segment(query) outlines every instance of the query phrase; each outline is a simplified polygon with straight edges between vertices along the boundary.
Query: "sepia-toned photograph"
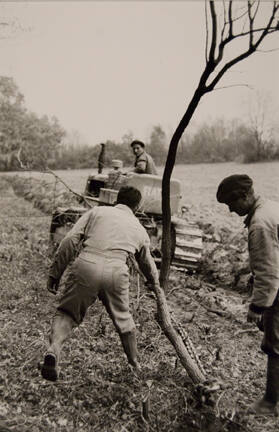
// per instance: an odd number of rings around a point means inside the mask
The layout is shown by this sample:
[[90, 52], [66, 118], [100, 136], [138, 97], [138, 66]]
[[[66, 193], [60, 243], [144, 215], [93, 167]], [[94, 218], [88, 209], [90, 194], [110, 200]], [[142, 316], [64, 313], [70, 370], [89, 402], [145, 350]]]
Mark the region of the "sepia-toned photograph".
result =
[[278, 432], [279, 424], [279, 1], [265, 0], [91, 0], [5, 1], [0, 2], [0, 286], [1, 293], [0, 332], [0, 432]]

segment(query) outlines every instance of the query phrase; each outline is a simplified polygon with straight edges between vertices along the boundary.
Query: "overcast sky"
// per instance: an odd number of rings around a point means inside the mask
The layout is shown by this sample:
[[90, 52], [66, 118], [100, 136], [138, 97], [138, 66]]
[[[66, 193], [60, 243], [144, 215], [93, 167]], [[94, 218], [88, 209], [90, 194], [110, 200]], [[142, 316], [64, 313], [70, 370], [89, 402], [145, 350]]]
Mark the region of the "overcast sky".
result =
[[[2, 18], [15, 16], [24, 27], [31, 27], [30, 31], [18, 32], [14, 37], [0, 40], [1, 59], [0, 63], [1, 75], [12, 75], [24, 96], [27, 108], [41, 115], [55, 115], [67, 130], [78, 130], [91, 145], [110, 139], [118, 140], [130, 130], [142, 141], [147, 138], [153, 125], [160, 124], [169, 135], [173, 132], [184, 112], [194, 92], [204, 66], [205, 22], [203, 1], [122, 1], [104, 1], [48, 2], [1, 2], [0, 9]], [[271, 95], [275, 116], [278, 112], [279, 100], [278, 82], [279, 70], [279, 50], [264, 54], [258, 53], [241, 63], [226, 75], [220, 86], [240, 84], [249, 84], [254, 90], [244, 86], [215, 91], [204, 98], [193, 119], [194, 124], [213, 120], [223, 116], [228, 119], [235, 117], [246, 118], [248, 111], [248, 101], [256, 90]], [[279, 39], [277, 33], [264, 48], [279, 48]]]

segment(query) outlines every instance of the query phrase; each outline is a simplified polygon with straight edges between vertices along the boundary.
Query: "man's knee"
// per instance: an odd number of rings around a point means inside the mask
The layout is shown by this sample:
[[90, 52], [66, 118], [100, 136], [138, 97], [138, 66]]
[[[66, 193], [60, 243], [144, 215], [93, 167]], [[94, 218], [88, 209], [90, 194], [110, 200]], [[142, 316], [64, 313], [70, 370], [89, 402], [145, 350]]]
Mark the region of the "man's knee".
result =
[[76, 320], [66, 311], [58, 309], [57, 309], [54, 315], [53, 320], [53, 325], [61, 325], [73, 328], [77, 326], [78, 326], [78, 324]]
[[264, 336], [261, 344], [261, 348], [264, 353], [270, 356], [279, 356], [279, 338], [275, 337], [276, 336], [272, 333], [274, 332], [268, 332], [265, 328]]
[[264, 339], [261, 344], [261, 350], [266, 354], [269, 356], [274, 357], [279, 357], [279, 342], [275, 343], [271, 343], [271, 342], [265, 339]]
[[277, 308], [272, 307], [264, 312], [264, 316], [263, 323], [264, 332], [263, 339], [261, 345], [261, 349], [268, 355], [275, 356], [279, 356], [279, 323], [278, 312]]
[[119, 334], [123, 334], [133, 332], [135, 332], [136, 328], [135, 323], [131, 315], [130, 317], [128, 317], [124, 320], [114, 319], [113, 321], [116, 329]]

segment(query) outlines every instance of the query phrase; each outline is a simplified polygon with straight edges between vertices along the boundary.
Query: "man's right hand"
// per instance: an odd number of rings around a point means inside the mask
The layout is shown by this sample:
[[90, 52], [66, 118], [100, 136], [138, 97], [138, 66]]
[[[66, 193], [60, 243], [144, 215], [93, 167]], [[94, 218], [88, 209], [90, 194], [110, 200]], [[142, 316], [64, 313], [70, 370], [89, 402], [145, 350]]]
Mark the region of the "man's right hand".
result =
[[254, 323], [260, 328], [262, 320], [262, 313], [256, 313], [249, 309], [248, 308], [247, 318], [247, 322]]
[[248, 295], [251, 296], [253, 291], [254, 280], [254, 276], [252, 275], [251, 274], [247, 282], [247, 287]]
[[56, 279], [51, 276], [48, 277], [47, 286], [47, 290], [53, 294], [56, 295], [56, 294], [58, 290], [60, 280], [58, 279]]

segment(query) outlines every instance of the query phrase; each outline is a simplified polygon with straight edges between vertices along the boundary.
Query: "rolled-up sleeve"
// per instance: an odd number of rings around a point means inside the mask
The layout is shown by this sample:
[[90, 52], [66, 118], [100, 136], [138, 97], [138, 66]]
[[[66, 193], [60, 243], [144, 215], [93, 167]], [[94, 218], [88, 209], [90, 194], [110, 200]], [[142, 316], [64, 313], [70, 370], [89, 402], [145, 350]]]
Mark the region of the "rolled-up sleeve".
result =
[[144, 154], [143, 154], [136, 160], [135, 169], [134, 167], [134, 172], [139, 173], [144, 173], [146, 172], [147, 164], [147, 156]]
[[272, 305], [276, 297], [279, 287], [279, 247], [277, 233], [266, 228], [257, 225], [252, 227], [249, 231], [248, 243], [250, 264], [251, 270], [254, 276], [254, 281], [252, 298], [250, 308], [255, 311], [260, 312]]
[[63, 273], [68, 265], [76, 256], [78, 251], [78, 247], [85, 234], [85, 230], [88, 224], [89, 220], [93, 217], [92, 210], [85, 213], [76, 223], [63, 239], [60, 244], [55, 254], [53, 262], [49, 270], [49, 275], [56, 279], [60, 279]]

